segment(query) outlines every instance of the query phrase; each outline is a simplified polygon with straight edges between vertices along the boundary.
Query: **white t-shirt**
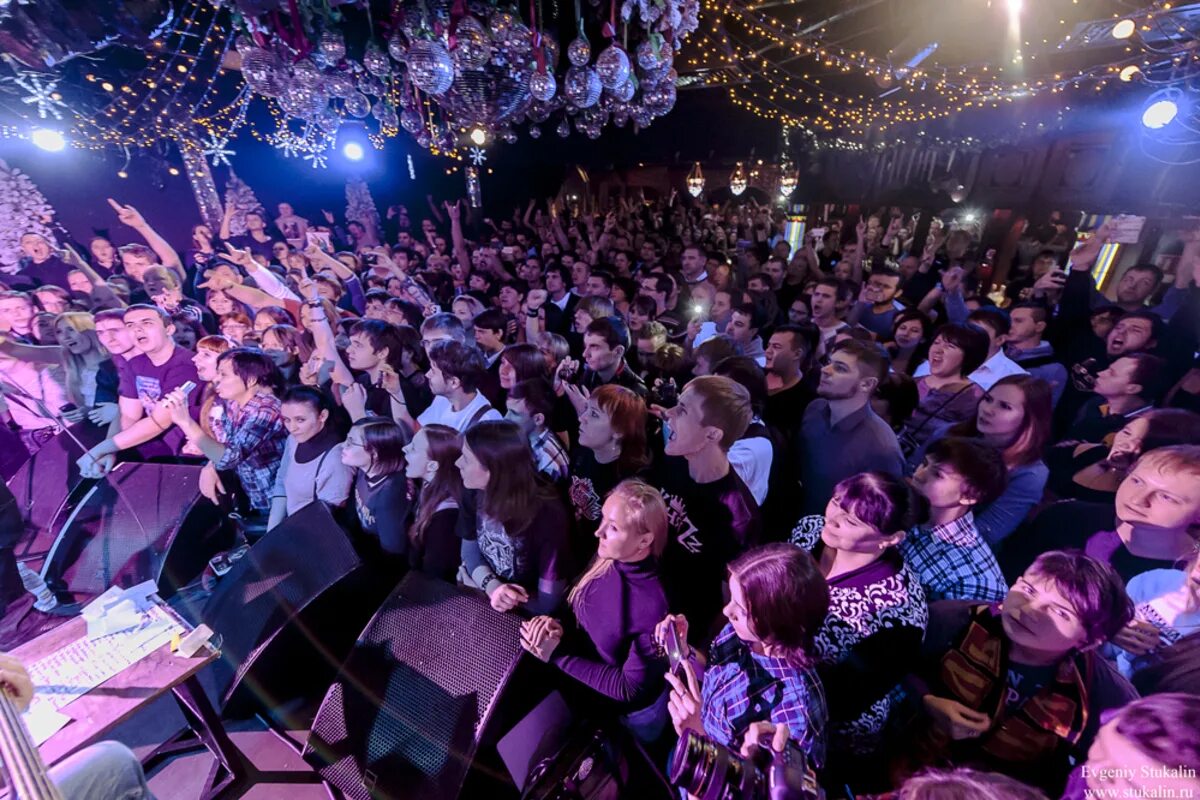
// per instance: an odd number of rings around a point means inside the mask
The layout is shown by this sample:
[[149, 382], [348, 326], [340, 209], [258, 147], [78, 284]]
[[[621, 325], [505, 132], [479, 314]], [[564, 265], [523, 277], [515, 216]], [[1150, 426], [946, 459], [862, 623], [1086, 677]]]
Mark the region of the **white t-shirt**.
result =
[[733, 469], [742, 480], [761, 507], [767, 497], [770, 472], [773, 459], [773, 452], [770, 440], [764, 437], [738, 439], [731, 447], [727, 455]]
[[[437, 396], [426, 410], [418, 417], [417, 422], [422, 426], [433, 424], [446, 425], [461, 433], [474, 422], [489, 420], [499, 420], [503, 418], [497, 410], [492, 407], [482, 393], [477, 392], [474, 398], [460, 411], [454, 411], [449, 400], [443, 396]], [[483, 408], [487, 409], [476, 420], [476, 414]]]
[[[1127, 592], [1135, 606], [1135, 618], [1152, 624], [1160, 630], [1164, 647], [1172, 645], [1185, 636], [1200, 630], [1200, 611], [1190, 611], [1186, 609], [1189, 591], [1187, 585], [1188, 572], [1172, 569], [1154, 569], [1131, 578], [1127, 585]], [[1123, 649], [1115, 648], [1117, 669], [1127, 678], [1136, 670], [1139, 660]]]

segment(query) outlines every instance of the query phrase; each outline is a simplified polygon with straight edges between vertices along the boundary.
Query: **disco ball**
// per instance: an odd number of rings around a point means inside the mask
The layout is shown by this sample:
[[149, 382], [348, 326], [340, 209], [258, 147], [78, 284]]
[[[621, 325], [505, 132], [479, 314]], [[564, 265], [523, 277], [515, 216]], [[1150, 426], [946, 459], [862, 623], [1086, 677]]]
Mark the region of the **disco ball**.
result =
[[370, 73], [376, 76], [383, 77], [390, 74], [392, 65], [390, 60], [387, 55], [376, 43], [372, 41], [367, 45], [362, 59], [363, 64]]
[[614, 124], [619, 127], [625, 127], [628, 123], [630, 119], [630, 110], [626, 107], [622, 107], [615, 110], [612, 117]]
[[423, 126], [422, 120], [419, 114], [415, 109], [407, 108], [401, 113], [399, 121], [400, 126], [410, 134], [414, 134], [421, 130]]
[[387, 44], [387, 49], [390, 56], [398, 62], [402, 62], [406, 59], [407, 47], [404, 40], [399, 33], [395, 33], [389, 40]]
[[567, 51], [568, 59], [573, 66], [580, 67], [585, 65], [589, 62], [591, 55], [591, 51], [590, 44], [584, 38], [577, 38], [569, 44]]
[[358, 90], [365, 94], [376, 96], [381, 96], [386, 93], [386, 88], [381, 79], [369, 74], [362, 76], [358, 84]]
[[571, 103], [580, 108], [587, 108], [598, 103], [602, 89], [600, 78], [595, 69], [577, 66], [569, 69], [564, 79], [564, 94]]
[[318, 42], [317, 49], [325, 58], [330, 64], [335, 64], [345, 57], [346, 50], [344, 40], [340, 33], [333, 30], [326, 30], [321, 35]]
[[530, 53], [532, 49], [532, 32], [524, 23], [517, 21], [505, 31], [501, 41], [503, 46], [512, 55], [521, 55]]
[[459, 73], [469, 70], [481, 69], [491, 57], [491, 40], [480, 22], [473, 17], [467, 16], [462, 19], [455, 31], [455, 44], [450, 53], [453, 62]]
[[353, 78], [349, 73], [343, 72], [335, 72], [327, 77], [326, 82], [326, 89], [332, 97], [339, 98], [343, 98], [347, 97], [355, 91], [355, 86]]
[[535, 123], [541, 123], [547, 121], [553, 110], [553, 105], [542, 102], [533, 102], [530, 106], [527, 112], [528, 118]]
[[560, 50], [557, 40], [552, 36], [548, 34], [543, 34], [542, 42], [546, 63], [549, 69], [553, 70], [559, 60]]
[[380, 127], [394, 129], [399, 127], [399, 121], [395, 109], [389, 105], [383, 115], [379, 117]]
[[493, 40], [497, 42], [503, 42], [509, 31], [517, 21], [512, 13], [501, 11], [491, 15], [488, 22], [488, 26]]
[[614, 44], [601, 52], [596, 61], [595, 68], [599, 76], [602, 85], [606, 88], [613, 89], [626, 82], [631, 72], [631, 66], [628, 56], [623, 49]]
[[556, 129], [557, 134], [562, 138], [568, 138], [571, 132], [570, 125], [565, 116]]
[[658, 68], [665, 59], [664, 55], [666, 51], [661, 48], [656, 50], [652, 42], [648, 39], [641, 42], [636, 51], [637, 60], [639, 65], [646, 70], [654, 70]]
[[645, 128], [651, 124], [653, 117], [653, 113], [643, 106], [639, 106], [633, 111], [631, 117], [633, 121], [638, 127]]
[[324, 93], [294, 82], [279, 96], [278, 101], [281, 109], [290, 116], [302, 119], [309, 119], [315, 117], [324, 110], [327, 99]]
[[516, 133], [510, 129], [507, 129], [499, 133], [500, 138], [505, 142], [511, 144], [516, 142], [518, 138]]
[[529, 136], [534, 139], [540, 138], [542, 132], [540, 128], [536, 125], [531, 125], [528, 129]]
[[314, 63], [309, 59], [303, 59], [293, 65], [291, 70], [293, 83], [310, 90], [315, 90], [323, 86], [324, 76]]
[[327, 107], [318, 115], [315, 121], [318, 127], [325, 132], [329, 134], [335, 133], [340, 126], [342, 119], [340, 115], [331, 108]]
[[637, 81], [631, 74], [625, 81], [617, 86], [612, 92], [613, 97], [621, 102], [629, 102], [633, 97], [637, 89]]
[[371, 107], [370, 100], [364, 95], [358, 92], [354, 92], [343, 100], [343, 106], [347, 114], [359, 118], [364, 118], [370, 113]]
[[415, 137], [417, 144], [423, 148], [428, 149], [432, 142], [432, 138], [427, 130], [422, 129]]
[[242, 54], [242, 73], [244, 78], [254, 91], [259, 91], [261, 86], [266, 86], [270, 79], [270, 75], [275, 72], [277, 65], [274, 55], [268, 51], [260, 48], [252, 48]]
[[481, 70], [472, 70], [464, 72], [454, 79], [450, 88], [440, 100], [440, 105], [450, 116], [456, 125], [466, 127], [475, 124], [490, 128], [497, 128], [509, 123], [518, 115], [524, 112], [533, 100], [530, 90], [531, 67], [516, 69], [490, 62]]
[[417, 88], [434, 95], [442, 95], [449, 89], [454, 79], [454, 66], [448, 51], [440, 43], [427, 40], [418, 40], [408, 49], [407, 62], [410, 78]]
[[655, 116], [662, 116], [669, 112], [675, 105], [677, 94], [675, 83], [668, 81], [664, 81], [658, 85], [650, 88], [645, 92], [643, 100], [644, 107]]
[[549, 71], [543, 72], [535, 71], [530, 78], [530, 92], [534, 99], [543, 102], [551, 100], [554, 96], [557, 89], [557, 83], [553, 73]]

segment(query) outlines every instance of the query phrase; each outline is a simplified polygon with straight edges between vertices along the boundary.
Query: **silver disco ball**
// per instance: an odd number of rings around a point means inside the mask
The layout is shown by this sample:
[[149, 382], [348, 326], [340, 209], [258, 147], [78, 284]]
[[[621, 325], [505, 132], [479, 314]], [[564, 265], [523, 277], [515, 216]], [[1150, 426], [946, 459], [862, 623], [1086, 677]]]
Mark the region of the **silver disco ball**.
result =
[[444, 46], [437, 42], [426, 40], [418, 40], [412, 44], [407, 53], [407, 62], [410, 78], [417, 88], [435, 95], [442, 95], [449, 89], [454, 79], [454, 68], [450, 55]]
[[390, 74], [392, 66], [391, 61], [388, 56], [376, 43], [372, 41], [366, 47], [363, 57], [363, 64], [371, 74], [380, 77], [384, 77]]
[[527, 109], [533, 100], [530, 90], [531, 67], [514, 68], [490, 62], [483, 69], [467, 71], [455, 78], [449, 90], [445, 92], [439, 103], [457, 125], [465, 127], [475, 124], [494, 129], [508, 124]]
[[535, 71], [530, 78], [530, 92], [535, 100], [544, 102], [552, 99], [557, 91], [557, 83], [553, 73], [548, 70], [545, 72], [539, 72]]
[[370, 100], [364, 95], [358, 92], [354, 92], [343, 100], [343, 106], [347, 114], [357, 118], [364, 118], [370, 113], [371, 107]]
[[317, 49], [325, 58], [330, 64], [335, 64], [344, 58], [346, 51], [344, 39], [339, 32], [332, 30], [326, 30], [321, 35], [318, 42]]
[[631, 65], [628, 56], [622, 48], [614, 44], [601, 52], [596, 61], [595, 67], [604, 88], [613, 89], [618, 87], [626, 81], [631, 73]]
[[480, 22], [473, 17], [467, 16], [462, 19], [455, 31], [455, 44], [450, 53], [453, 62], [459, 73], [470, 70], [482, 69], [492, 55], [492, 41]]
[[580, 108], [587, 108], [596, 104], [599, 100], [602, 89], [600, 78], [595, 69], [577, 66], [569, 69], [564, 79], [564, 94], [571, 103]]
[[591, 50], [589, 42], [582, 38], [577, 38], [569, 44], [567, 51], [568, 59], [573, 66], [580, 67], [586, 65], [590, 60], [591, 54]]

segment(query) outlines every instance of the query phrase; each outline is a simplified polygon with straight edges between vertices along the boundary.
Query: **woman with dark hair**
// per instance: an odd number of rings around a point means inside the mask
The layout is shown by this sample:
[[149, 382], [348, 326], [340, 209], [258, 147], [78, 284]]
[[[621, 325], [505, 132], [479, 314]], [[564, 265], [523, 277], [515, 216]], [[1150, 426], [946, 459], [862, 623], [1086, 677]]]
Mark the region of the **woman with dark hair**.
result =
[[644, 400], [631, 390], [607, 383], [593, 391], [586, 401], [583, 412], [579, 416], [579, 438], [571, 459], [568, 495], [575, 518], [577, 554], [581, 556], [591, 552], [595, 532], [602, 515], [603, 498], [623, 480], [640, 475], [650, 464], [646, 433], [647, 410]]
[[267, 329], [275, 325], [283, 325], [294, 326], [297, 322], [285, 308], [278, 306], [264, 306], [255, 310], [253, 321], [255, 331], [261, 335]]
[[499, 374], [500, 387], [507, 393], [518, 382], [536, 379], [549, 380], [550, 376], [547, 370], [545, 358], [536, 345], [521, 343], [506, 346], [500, 353]]
[[701, 670], [687, 643], [688, 621], [681, 615], [668, 615], [656, 628], [656, 640], [665, 643], [668, 626], [674, 626], [685, 655], [682, 678], [669, 673], [665, 676], [672, 689], [667, 706], [677, 734], [691, 730], [705, 735], [720, 745], [739, 749], [752, 722], [787, 724], [791, 737], [808, 756], [810, 765], [819, 769], [824, 764], [826, 711], [823, 691], [814, 668], [818, 659], [813, 644], [829, 609], [830, 597], [826, 582], [810, 554], [788, 543], [774, 543], [752, 549], [737, 557], [728, 567], [729, 601], [722, 610], [728, 622], [709, 646], [707, 666]]
[[658, 560], [666, 546], [668, 531], [667, 510], [661, 493], [638, 479], [621, 481], [604, 502], [602, 522], [596, 533], [599, 543], [597, 555], [569, 592], [566, 624], [550, 616], [539, 616], [522, 624], [521, 643], [526, 650], [554, 666], [618, 705], [627, 725], [642, 742], [656, 741], [668, 720], [663, 675], [665, 664], [654, 640], [655, 625], [668, 611], [667, 599], [658, 572]]
[[892, 338], [884, 345], [890, 359], [892, 372], [910, 375], [924, 359], [928, 348], [928, 337], [934, 325], [927, 315], [916, 309], [907, 309], [895, 315], [892, 324]]
[[341, 462], [342, 435], [330, 421], [333, 404], [329, 394], [308, 386], [292, 386], [284, 392], [282, 399], [282, 415], [284, 424], [289, 434], [274, 485], [268, 529], [273, 528], [284, 519], [310, 503], [318, 500], [336, 508], [343, 506], [348, 499], [353, 478], [353, 471]]
[[101, 236], [95, 236], [90, 241], [88, 247], [91, 258], [91, 265], [101, 276], [106, 278], [114, 274], [119, 274], [125, 272], [113, 243], [108, 238]]
[[261, 332], [261, 344], [263, 351], [279, 368], [286, 384], [293, 384], [299, 382], [299, 370], [312, 354], [312, 350], [307, 343], [302, 332], [297, 328], [288, 324], [270, 325]]
[[939, 328], [930, 346], [928, 359], [930, 373], [917, 379], [917, 387], [920, 400], [918, 407], [898, 437], [905, 456], [911, 456], [933, 437], [939, 427], [968, 420], [974, 415], [984, 391], [967, 377], [986, 360], [989, 344], [988, 334], [980, 327], [973, 325], [961, 325], [950, 323]]
[[367, 555], [382, 555], [385, 560], [405, 564], [408, 550], [408, 532], [413, 502], [407, 477], [404, 450], [409, 441], [408, 430], [389, 419], [378, 417], [366, 417], [352, 426], [342, 446], [341, 462], [354, 470], [354, 503], [361, 529], [368, 541], [363, 561], [371, 562]]
[[916, 382], [908, 374], [893, 371], [888, 373], [871, 397], [871, 405], [876, 414], [886, 421], [893, 431], [898, 433], [905, 426], [920, 402]]
[[1112, 502], [1117, 489], [1141, 454], [1162, 447], [1176, 445], [1200, 444], [1200, 414], [1182, 409], [1153, 409], [1130, 420], [1114, 436], [1110, 445], [1091, 443], [1057, 445], [1048, 450], [1046, 459], [1049, 470], [1048, 490], [1057, 498], [1071, 498], [1093, 502]]
[[531, 614], [551, 613], [559, 606], [571, 568], [567, 514], [554, 490], [538, 481], [528, 439], [514, 423], [503, 421], [484, 421], [466, 429], [461, 457], [456, 461], [465, 489], [469, 490], [463, 510], [461, 582], [487, 593], [495, 611], [508, 611], [523, 605]]
[[[1007, 486], [996, 499], [975, 511], [975, 523], [981, 535], [994, 548], [1019, 526], [1041, 499], [1049, 472], [1042, 460], [1042, 454], [1051, 435], [1052, 409], [1052, 386], [1042, 379], [1023, 374], [1003, 377], [980, 400], [976, 415], [970, 420], [949, 427], [944, 435], [979, 439], [996, 448], [1003, 457], [1007, 473]], [[923, 449], [908, 460], [912, 468], [919, 464], [924, 454]]]
[[409, 530], [409, 562], [411, 567], [452, 582], [461, 562], [461, 541], [456, 533], [463, 490], [462, 479], [456, 464], [461, 455], [461, 439], [457, 431], [445, 425], [431, 424], [419, 429], [404, 449], [407, 478], [419, 483], [414, 520]]
[[882, 473], [868, 472], [845, 479], [836, 486], [823, 516], [802, 516], [791, 535], [791, 543], [811, 553], [831, 593], [829, 613], [816, 636], [814, 652], [820, 663], [817, 668], [827, 695], [830, 724], [831, 769], [837, 772], [860, 767], [859, 759], [879, 750], [881, 735], [901, 679], [914, 666], [928, 619], [926, 598], [917, 576], [906, 566], [896, 546], [918, 519], [917, 499], [905, 481]]
[[259, 516], [265, 515], [271, 510], [272, 496], [286, 436], [278, 394], [282, 388], [282, 379], [273, 362], [259, 350], [235, 347], [217, 356], [215, 374], [212, 385], [222, 411], [219, 419], [220, 438], [210, 437], [204, 427], [190, 416], [187, 396], [177, 389], [164, 399], [173, 421], [186, 436], [189, 444], [210, 461], [201, 473], [200, 488], [202, 493], [217, 505], [227, 505], [221, 495], [228, 495], [218, 474], [227, 471], [235, 473], [248, 502], [246, 508], [228, 507]]

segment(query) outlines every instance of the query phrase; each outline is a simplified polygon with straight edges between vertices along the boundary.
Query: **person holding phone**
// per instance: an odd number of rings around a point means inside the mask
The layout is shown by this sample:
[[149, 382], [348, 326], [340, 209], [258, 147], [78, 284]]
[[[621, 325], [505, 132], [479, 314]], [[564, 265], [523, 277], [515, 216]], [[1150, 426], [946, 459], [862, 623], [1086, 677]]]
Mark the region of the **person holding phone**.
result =
[[668, 605], [658, 571], [658, 559], [667, 545], [668, 513], [661, 493], [640, 480], [630, 479], [618, 484], [604, 502], [602, 520], [596, 534], [599, 543], [595, 557], [567, 595], [570, 614], [562, 621], [551, 616], [538, 616], [522, 624], [521, 646], [614, 703], [623, 713], [622, 720], [641, 742], [654, 742], [668, 722], [663, 660], [654, 638], [656, 624], [667, 614]]

